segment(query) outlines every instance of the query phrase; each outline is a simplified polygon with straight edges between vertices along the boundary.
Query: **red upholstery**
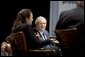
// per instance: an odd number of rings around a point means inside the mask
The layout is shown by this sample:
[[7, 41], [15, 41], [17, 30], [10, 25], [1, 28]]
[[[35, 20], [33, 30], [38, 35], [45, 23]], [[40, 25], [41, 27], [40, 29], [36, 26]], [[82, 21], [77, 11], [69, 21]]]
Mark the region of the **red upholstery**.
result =
[[70, 29], [66, 29], [56, 30], [56, 33], [58, 37], [58, 39], [60, 42], [62, 47], [64, 48], [68, 48], [74, 45], [75, 40], [77, 37], [77, 29], [76, 28], [72, 28]]
[[21, 32], [12, 33], [8, 36], [6, 40], [8, 42], [12, 44], [10, 45], [16, 44], [18, 49], [21, 49], [26, 50], [27, 49], [26, 44], [24, 33], [20, 31]]

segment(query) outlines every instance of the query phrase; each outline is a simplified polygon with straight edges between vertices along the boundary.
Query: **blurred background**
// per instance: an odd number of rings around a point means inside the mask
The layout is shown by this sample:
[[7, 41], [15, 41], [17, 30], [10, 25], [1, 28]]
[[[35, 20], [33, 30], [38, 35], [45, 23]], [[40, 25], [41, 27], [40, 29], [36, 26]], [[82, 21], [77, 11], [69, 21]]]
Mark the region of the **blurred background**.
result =
[[36, 27], [35, 26], [34, 22], [37, 17], [39, 16], [43, 16], [47, 19], [48, 23], [47, 24], [47, 28], [46, 28], [50, 33], [50, 37], [55, 36], [54, 31], [56, 25], [59, 18], [59, 15], [62, 11], [74, 8], [76, 5], [75, 6], [75, 1], [40, 1], [42, 0], [38, 1], [34, 1], [30, 0], [32, 1], [28, 0], [10, 0], [12, 1], [6, 0], [7, 1], [4, 0], [0, 2], [1, 6], [0, 11], [1, 9], [1, 14], [0, 23], [1, 27], [0, 28], [0, 38], [1, 42], [4, 41], [5, 38], [10, 34], [12, 26], [13, 26], [13, 23], [16, 17], [17, 12], [24, 8], [30, 8], [32, 10], [34, 17], [33, 16], [34, 19], [32, 27]]

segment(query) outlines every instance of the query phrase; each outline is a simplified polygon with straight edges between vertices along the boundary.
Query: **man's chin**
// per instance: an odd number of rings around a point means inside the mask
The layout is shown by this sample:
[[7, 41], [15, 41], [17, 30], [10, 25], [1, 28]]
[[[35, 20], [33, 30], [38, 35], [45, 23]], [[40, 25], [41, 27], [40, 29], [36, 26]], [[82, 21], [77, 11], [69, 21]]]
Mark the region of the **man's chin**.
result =
[[41, 31], [45, 31], [45, 29], [41, 29]]

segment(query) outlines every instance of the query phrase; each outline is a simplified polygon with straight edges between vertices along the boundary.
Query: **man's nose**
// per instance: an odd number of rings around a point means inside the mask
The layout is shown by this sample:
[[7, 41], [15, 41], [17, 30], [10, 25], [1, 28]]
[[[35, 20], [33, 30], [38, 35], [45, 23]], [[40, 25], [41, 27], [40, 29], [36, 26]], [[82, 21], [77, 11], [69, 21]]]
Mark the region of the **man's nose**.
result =
[[44, 24], [41, 25], [44, 26]]

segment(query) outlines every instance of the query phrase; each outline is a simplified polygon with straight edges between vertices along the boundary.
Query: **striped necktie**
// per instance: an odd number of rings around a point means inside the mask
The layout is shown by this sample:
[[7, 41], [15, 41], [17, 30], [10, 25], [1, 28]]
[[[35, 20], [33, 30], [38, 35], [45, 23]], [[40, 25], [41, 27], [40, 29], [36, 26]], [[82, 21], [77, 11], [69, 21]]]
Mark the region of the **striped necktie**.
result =
[[45, 34], [46, 33], [41, 34], [43, 35], [43, 39], [46, 40], [47, 38]]

